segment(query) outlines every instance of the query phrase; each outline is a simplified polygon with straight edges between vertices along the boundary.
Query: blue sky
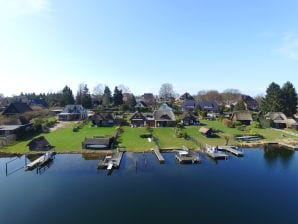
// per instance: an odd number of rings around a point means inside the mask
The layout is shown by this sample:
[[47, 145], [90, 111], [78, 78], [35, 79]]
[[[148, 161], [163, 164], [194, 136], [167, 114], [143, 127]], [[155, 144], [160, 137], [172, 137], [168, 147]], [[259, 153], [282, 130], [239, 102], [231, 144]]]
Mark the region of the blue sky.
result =
[[175, 91], [181, 94], [187, 91], [194, 94], [201, 90], [215, 89], [221, 91], [230, 88], [238, 89], [242, 92], [253, 95], [264, 93], [269, 84], [273, 81], [281, 85], [289, 80], [298, 89], [298, 12], [298, 0], [252, 0], [248, 1], [230, 0], [62, 0], [0, 0], [0, 73], [1, 77], [0, 92], [7, 96], [24, 92], [48, 92], [61, 90], [67, 84], [75, 93], [80, 83], [86, 83], [91, 92], [97, 84], [106, 84], [113, 90], [116, 85], [124, 84], [136, 95], [146, 92], [153, 92], [157, 94], [163, 83], [172, 83]]

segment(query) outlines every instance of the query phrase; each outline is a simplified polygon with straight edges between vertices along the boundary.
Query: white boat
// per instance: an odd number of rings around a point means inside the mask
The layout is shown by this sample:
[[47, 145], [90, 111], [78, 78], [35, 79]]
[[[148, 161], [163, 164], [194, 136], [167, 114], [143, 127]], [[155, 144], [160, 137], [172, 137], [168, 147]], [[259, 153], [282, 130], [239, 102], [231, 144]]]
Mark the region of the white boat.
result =
[[229, 156], [225, 153], [217, 150], [219, 149], [217, 147], [207, 146], [206, 149], [206, 154], [212, 158], [215, 159], [227, 159], [228, 157]]

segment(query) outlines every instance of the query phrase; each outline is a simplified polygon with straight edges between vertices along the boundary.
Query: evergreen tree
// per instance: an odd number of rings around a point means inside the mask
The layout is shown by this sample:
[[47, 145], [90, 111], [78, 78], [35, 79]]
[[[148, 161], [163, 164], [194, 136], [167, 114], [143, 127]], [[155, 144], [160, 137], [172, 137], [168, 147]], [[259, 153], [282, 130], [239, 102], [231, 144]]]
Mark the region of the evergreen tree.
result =
[[110, 105], [111, 101], [111, 92], [108, 86], [105, 86], [104, 92], [102, 100], [102, 104], [104, 107], [108, 107]]
[[235, 105], [234, 110], [235, 111], [246, 110], [246, 106], [244, 101], [242, 100], [241, 100]]
[[114, 106], [119, 106], [123, 104], [123, 98], [122, 91], [118, 89], [117, 85], [114, 90], [113, 99]]
[[74, 97], [71, 89], [66, 85], [63, 89], [62, 92], [63, 98], [62, 105], [60, 106], [64, 106], [70, 104], [74, 104], [75, 100], [74, 101]]
[[263, 113], [272, 112], [278, 112], [282, 111], [283, 106], [282, 103], [282, 92], [279, 85], [273, 82], [269, 85], [269, 86], [266, 91], [266, 95], [262, 100], [261, 105], [261, 109]]
[[282, 107], [283, 105], [282, 111], [285, 115], [290, 117], [291, 116], [296, 113], [297, 101], [297, 94], [293, 84], [288, 81], [283, 86], [281, 90], [282, 94]]
[[79, 87], [76, 98], [76, 103], [79, 104], [83, 105], [83, 107], [87, 108], [91, 108], [92, 106], [92, 100], [91, 95], [88, 88], [86, 84], [80, 84]]

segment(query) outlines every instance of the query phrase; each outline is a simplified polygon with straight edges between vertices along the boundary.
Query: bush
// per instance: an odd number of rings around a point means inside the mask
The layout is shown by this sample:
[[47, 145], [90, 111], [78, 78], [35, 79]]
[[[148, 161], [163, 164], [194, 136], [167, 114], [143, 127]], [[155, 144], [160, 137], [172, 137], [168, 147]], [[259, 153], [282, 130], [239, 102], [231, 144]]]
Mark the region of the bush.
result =
[[254, 120], [251, 124], [251, 127], [254, 128], [261, 128], [261, 124], [259, 122], [255, 121]]
[[141, 134], [140, 137], [143, 138], [152, 138], [152, 134], [150, 133], [143, 133], [145, 134]]
[[225, 117], [222, 121], [222, 123], [226, 126], [230, 128], [234, 128], [235, 127], [233, 122], [230, 120], [226, 118]]

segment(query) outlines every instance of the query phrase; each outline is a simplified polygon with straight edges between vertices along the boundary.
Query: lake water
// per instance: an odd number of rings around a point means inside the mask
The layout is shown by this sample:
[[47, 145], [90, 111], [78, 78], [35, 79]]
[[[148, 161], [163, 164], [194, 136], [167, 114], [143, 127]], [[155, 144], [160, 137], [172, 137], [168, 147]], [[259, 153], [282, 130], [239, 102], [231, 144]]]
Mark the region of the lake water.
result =
[[159, 164], [154, 154], [144, 154], [125, 153], [119, 170], [115, 170], [109, 176], [106, 170], [97, 170], [97, 160], [86, 160], [80, 155], [57, 155], [51, 166], [42, 172], [18, 170], [24, 163], [24, 157], [19, 158], [8, 165], [8, 176], [6, 176], [5, 163], [12, 158], [0, 158], [0, 224], [31, 223], [121, 223], [265, 223], [298, 223], [298, 159], [297, 152], [285, 151], [278, 151], [274, 153], [266, 153], [261, 149], [244, 149], [245, 156], [241, 158], [230, 156], [228, 160], [216, 163], [202, 155], [202, 164], [181, 165], [176, 164], [173, 153], [164, 154], [166, 164]]

